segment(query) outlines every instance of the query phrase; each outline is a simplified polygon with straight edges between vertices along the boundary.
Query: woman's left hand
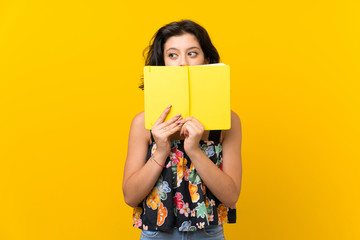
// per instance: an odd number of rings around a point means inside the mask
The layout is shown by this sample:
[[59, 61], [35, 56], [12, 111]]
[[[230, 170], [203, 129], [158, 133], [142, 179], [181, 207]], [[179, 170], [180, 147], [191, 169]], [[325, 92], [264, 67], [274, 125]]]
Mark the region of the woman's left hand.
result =
[[204, 126], [195, 118], [193, 117], [189, 117], [184, 119], [183, 120], [183, 125], [181, 129], [180, 135], [185, 135], [184, 148], [185, 151], [188, 155], [200, 149], [199, 147], [199, 143], [203, 134], [204, 130]]

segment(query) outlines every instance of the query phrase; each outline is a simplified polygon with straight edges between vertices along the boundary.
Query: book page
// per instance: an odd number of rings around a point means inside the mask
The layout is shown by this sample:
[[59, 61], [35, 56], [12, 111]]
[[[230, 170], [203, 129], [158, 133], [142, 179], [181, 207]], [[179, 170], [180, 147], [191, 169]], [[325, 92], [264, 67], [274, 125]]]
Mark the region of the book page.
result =
[[205, 130], [226, 129], [230, 129], [231, 125], [230, 89], [230, 68], [228, 65], [220, 64], [212, 64], [208, 65], [189, 66], [189, 78], [190, 116], [192, 116], [199, 120], [204, 126]]
[[188, 67], [174, 66], [144, 66], [144, 89], [145, 111], [145, 128], [150, 129], [160, 116], [167, 106], [172, 105], [172, 107], [165, 121], [178, 114], [182, 114], [183, 118], [189, 117], [189, 94], [188, 71]]

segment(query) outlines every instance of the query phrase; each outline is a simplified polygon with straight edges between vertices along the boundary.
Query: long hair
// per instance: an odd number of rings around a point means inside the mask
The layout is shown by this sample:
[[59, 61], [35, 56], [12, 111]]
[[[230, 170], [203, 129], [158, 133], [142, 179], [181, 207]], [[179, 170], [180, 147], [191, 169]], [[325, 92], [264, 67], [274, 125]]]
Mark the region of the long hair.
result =
[[[155, 34], [152, 38], [148, 47], [143, 51], [143, 55], [145, 59], [145, 66], [165, 66], [164, 57], [164, 44], [170, 37], [182, 35], [186, 33], [189, 33], [194, 35], [198, 41], [204, 53], [204, 57], [209, 60], [209, 63], [219, 63], [220, 59], [218, 52], [212, 43], [210, 38], [207, 32], [203, 27], [196, 23], [190, 20], [184, 20], [176, 22], [172, 22], [160, 28]], [[144, 88], [143, 76], [141, 79], [142, 80], [139, 88], [143, 90]]]

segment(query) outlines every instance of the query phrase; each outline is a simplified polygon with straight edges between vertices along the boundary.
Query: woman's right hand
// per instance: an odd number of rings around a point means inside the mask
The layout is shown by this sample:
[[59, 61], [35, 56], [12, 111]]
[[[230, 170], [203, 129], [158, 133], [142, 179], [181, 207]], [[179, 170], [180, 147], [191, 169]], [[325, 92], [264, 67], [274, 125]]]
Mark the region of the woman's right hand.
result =
[[179, 114], [170, 119], [165, 122], [164, 121], [166, 118], [170, 110], [172, 105], [169, 105], [161, 114], [157, 121], [154, 124], [151, 129], [152, 134], [156, 143], [157, 151], [159, 151], [165, 155], [168, 156], [170, 153], [170, 136], [180, 129], [183, 123], [181, 114]]

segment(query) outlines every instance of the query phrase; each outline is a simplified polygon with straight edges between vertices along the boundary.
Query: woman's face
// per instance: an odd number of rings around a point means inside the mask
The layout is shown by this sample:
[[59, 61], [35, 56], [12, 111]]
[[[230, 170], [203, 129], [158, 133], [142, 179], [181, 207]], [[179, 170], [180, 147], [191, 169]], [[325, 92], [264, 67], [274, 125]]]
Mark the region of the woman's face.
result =
[[205, 57], [200, 45], [198, 41], [194, 35], [189, 33], [184, 33], [186, 34], [171, 37], [165, 42], [164, 47], [164, 58], [165, 66], [182, 66], [189, 65], [187, 66], [196, 65], [207, 64], [210, 62]]

